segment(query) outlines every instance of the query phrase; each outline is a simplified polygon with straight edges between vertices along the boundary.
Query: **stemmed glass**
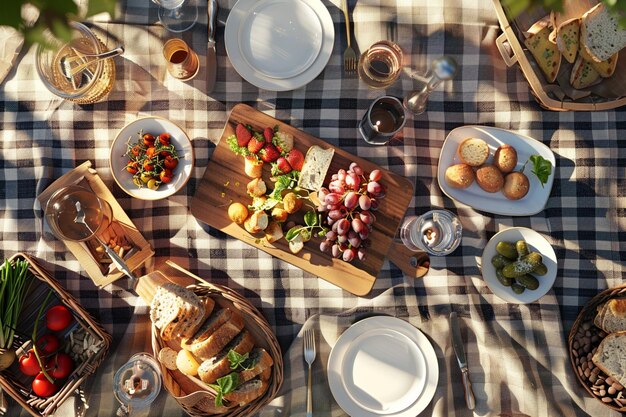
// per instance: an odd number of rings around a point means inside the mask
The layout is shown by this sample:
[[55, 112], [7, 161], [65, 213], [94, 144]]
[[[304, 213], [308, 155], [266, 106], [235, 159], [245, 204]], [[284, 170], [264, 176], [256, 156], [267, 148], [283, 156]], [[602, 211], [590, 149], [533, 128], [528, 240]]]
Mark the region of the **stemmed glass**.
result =
[[195, 3], [196, 0], [152, 0], [154, 3], [159, 5], [158, 17], [160, 21], [167, 30], [177, 33], [189, 30], [196, 23], [198, 16], [197, 6]]
[[447, 210], [432, 210], [420, 216], [407, 216], [403, 221], [400, 231], [401, 240], [407, 248], [413, 251], [423, 251], [431, 255], [438, 256], [444, 256], [450, 254], [459, 246], [462, 236], [462, 226], [458, 218], [454, 214]]

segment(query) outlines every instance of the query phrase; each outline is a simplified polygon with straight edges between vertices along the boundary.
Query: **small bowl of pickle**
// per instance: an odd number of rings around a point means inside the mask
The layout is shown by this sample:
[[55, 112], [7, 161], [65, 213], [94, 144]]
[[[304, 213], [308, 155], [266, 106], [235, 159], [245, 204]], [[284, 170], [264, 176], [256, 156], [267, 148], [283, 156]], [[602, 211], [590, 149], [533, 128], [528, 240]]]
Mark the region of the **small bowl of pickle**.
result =
[[546, 294], [553, 285], [556, 277], [557, 267], [556, 255], [552, 247], [545, 237], [532, 229], [520, 227], [513, 227], [502, 231], [493, 236], [484, 249], [481, 262], [483, 279], [494, 294], [505, 301], [510, 303], [525, 304], [534, 302]]

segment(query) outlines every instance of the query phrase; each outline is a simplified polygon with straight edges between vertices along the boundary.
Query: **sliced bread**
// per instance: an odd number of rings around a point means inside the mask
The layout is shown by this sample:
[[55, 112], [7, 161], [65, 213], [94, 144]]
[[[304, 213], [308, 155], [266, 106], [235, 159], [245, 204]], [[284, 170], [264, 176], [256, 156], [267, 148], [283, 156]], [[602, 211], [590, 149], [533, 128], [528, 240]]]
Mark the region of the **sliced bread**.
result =
[[572, 19], [571, 21], [563, 23], [561, 27], [558, 30], [556, 38], [556, 44], [563, 57], [570, 63], [574, 63], [578, 53], [579, 45], [580, 19]]
[[626, 332], [618, 332], [607, 335], [601, 342], [592, 358], [593, 363], [604, 372], [618, 381], [621, 385], [626, 386]]
[[576, 62], [573, 67], [570, 76], [570, 84], [576, 89], [581, 89], [586, 88], [597, 82], [600, 78], [599, 74], [589, 62], [585, 60], [579, 55]]
[[583, 15], [581, 29], [581, 42], [595, 61], [599, 62], [608, 60], [612, 56], [626, 46], [626, 29], [620, 28], [617, 17], [610, 13], [603, 3], [599, 3]]
[[214, 356], [219, 352], [232, 340], [239, 334], [244, 327], [244, 320], [242, 315], [238, 311], [233, 311], [233, 314], [229, 320], [215, 330], [208, 338], [189, 345], [189, 349], [195, 356], [203, 361], [209, 359]]
[[204, 304], [197, 295], [190, 290], [181, 286], [171, 283], [166, 283], [157, 289], [157, 291], [151, 303], [150, 317], [155, 326], [160, 329], [160, 334], [163, 340], [171, 340], [180, 335], [184, 337], [192, 334], [203, 321], [205, 313], [205, 309]]
[[489, 148], [487, 144], [483, 139], [477, 138], [467, 138], [461, 142], [458, 148], [458, 153], [462, 162], [470, 166], [474, 166], [474, 167], [482, 165], [487, 159], [489, 155]]
[[273, 366], [273, 360], [267, 351], [261, 348], [255, 348], [250, 354], [248, 359], [243, 364], [244, 369], [238, 373], [238, 379], [241, 383], [249, 380], [265, 372], [265, 370]]
[[605, 332], [610, 333], [622, 331], [626, 331], [626, 299], [611, 299], [605, 303], [605, 308], [603, 308], [601, 317], [600, 326]]
[[599, 62], [595, 61], [593, 57], [589, 53], [585, 47], [582, 44], [580, 47], [580, 54], [584, 60], [591, 64], [592, 67], [598, 72], [601, 77], [606, 78], [612, 76], [615, 71], [617, 65], [618, 53], [616, 53], [604, 61]]
[[202, 362], [198, 371], [199, 376], [202, 381], [209, 384], [214, 382], [219, 378], [231, 372], [230, 362], [227, 354], [232, 350], [241, 355], [243, 355], [250, 352], [254, 345], [254, 339], [250, 332], [246, 330], [241, 332], [223, 349], [217, 355]]
[[301, 173], [299, 178], [298, 185], [303, 188], [313, 191], [319, 190], [322, 186], [327, 172], [330, 166], [334, 153], [334, 148], [324, 149], [316, 145], [312, 145], [309, 149], [306, 154]]
[[191, 345], [204, 341], [214, 333], [216, 329], [223, 325], [225, 323], [231, 318], [233, 313], [230, 308], [224, 308], [216, 311], [207, 318], [199, 329], [191, 337], [182, 339], [181, 343], [181, 347], [187, 350], [191, 350]]
[[535, 34], [527, 38], [524, 42], [527, 47], [534, 57], [537, 63], [546, 77], [547, 81], [551, 83], [555, 81], [558, 74], [561, 62], [561, 54], [556, 44], [549, 41], [550, 28], [546, 27]]
[[236, 389], [228, 394], [224, 394], [224, 399], [239, 405], [242, 406], [249, 403], [264, 394], [269, 385], [267, 382], [259, 378], [255, 378], [242, 384]]

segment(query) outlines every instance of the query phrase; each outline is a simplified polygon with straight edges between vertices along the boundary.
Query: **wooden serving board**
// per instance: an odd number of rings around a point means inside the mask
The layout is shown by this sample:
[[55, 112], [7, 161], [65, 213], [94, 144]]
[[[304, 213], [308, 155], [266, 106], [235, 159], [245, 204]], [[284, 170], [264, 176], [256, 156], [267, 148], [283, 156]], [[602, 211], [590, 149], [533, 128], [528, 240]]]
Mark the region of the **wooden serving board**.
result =
[[[244, 172], [244, 160], [229, 149], [226, 139], [235, 133], [237, 123], [249, 124], [258, 132], [267, 127], [279, 126], [279, 130], [294, 135], [294, 146], [305, 154], [311, 145], [317, 145], [325, 149], [333, 146], [328, 143], [243, 104], [238, 104], [233, 109], [223, 131], [220, 141], [213, 154], [191, 204], [191, 213], [203, 222], [274, 256], [328, 281], [356, 295], [364, 295], [369, 293], [391, 247], [397, 230], [413, 195], [413, 186], [410, 180], [335, 147], [335, 153], [324, 183], [328, 183], [330, 176], [342, 168], [347, 170], [351, 162], [357, 162], [367, 173], [380, 168], [383, 172], [382, 184], [387, 188], [386, 198], [382, 199], [379, 209], [375, 214], [377, 219], [370, 234], [371, 245], [367, 250], [367, 258], [363, 261], [345, 262], [319, 250], [320, 238], [310, 240], [299, 254], [290, 253], [286, 240], [282, 239], [272, 244], [267, 243], [262, 234], [253, 235], [229, 219], [227, 212], [228, 206], [235, 201], [248, 205], [252, 199], [246, 194], [246, 184], [251, 180]], [[273, 188], [270, 178], [270, 164], [264, 164], [263, 178], [269, 188]], [[302, 225], [301, 214], [299, 218], [293, 215], [289, 217]]]

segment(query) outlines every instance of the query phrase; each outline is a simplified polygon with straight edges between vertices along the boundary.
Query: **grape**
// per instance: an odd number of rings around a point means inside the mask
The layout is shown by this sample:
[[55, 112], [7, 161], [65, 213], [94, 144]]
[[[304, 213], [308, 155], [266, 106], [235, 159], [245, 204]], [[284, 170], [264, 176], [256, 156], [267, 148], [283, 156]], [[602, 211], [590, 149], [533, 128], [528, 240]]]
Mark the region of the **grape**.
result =
[[359, 206], [361, 209], [362, 210], [369, 210], [371, 206], [371, 199], [366, 195], [361, 195], [358, 200]]
[[361, 244], [361, 239], [357, 236], [353, 237], [349, 237], [348, 240], [348, 241], [353, 248], [358, 248]]
[[343, 182], [344, 181], [345, 181], [347, 174], [345, 170], [343, 169], [339, 169], [337, 173], [337, 179]]
[[359, 234], [360, 239], [361, 237], [362, 243], [369, 237], [370, 230], [369, 229], [365, 229], [365, 230], [360, 233]]
[[357, 163], [353, 162], [352, 164], [351, 162], [350, 168], [355, 174], [359, 176], [363, 175], [363, 170]]
[[333, 230], [326, 232], [326, 239], [330, 240], [331, 241], [336, 241], [337, 239], [337, 235], [336, 231], [331, 231]]
[[369, 180], [375, 182], [379, 182], [382, 177], [382, 173], [380, 170], [376, 169], [371, 172], [369, 176]]
[[337, 258], [340, 256], [341, 252], [338, 244], [333, 244], [331, 248], [331, 253], [333, 257]]
[[357, 253], [358, 259], [362, 261], [365, 260], [366, 256], [366, 249], [362, 247], [359, 247]]
[[331, 219], [336, 220], [338, 220], [344, 217], [345, 215], [345, 213], [340, 210], [336, 209], [332, 210], [331, 209], [328, 213], [328, 217]]
[[371, 199], [371, 205], [370, 210], [373, 211], [377, 211], [379, 209], [379, 205], [380, 205], [379, 201], [375, 199]]
[[356, 249], [352, 248], [348, 248], [343, 252], [342, 259], [347, 262], [350, 262], [355, 258], [356, 254]]
[[318, 191], [317, 196], [320, 202], [323, 202], [325, 199], [326, 195], [330, 194], [329, 190], [323, 187]]
[[329, 240], [325, 240], [320, 243], [320, 251], [322, 252], [326, 252], [330, 250], [332, 245], [332, 242]]
[[349, 166], [350, 171], [351, 170], [354, 170], [354, 167], [358, 167], [358, 164], [355, 162], [351, 162]]
[[347, 209], [352, 209], [356, 207], [359, 202], [360, 204], [360, 198], [356, 192], [352, 191], [351, 191], [346, 194], [346, 195], [344, 199], [344, 204]]
[[351, 226], [350, 221], [345, 218], [341, 218], [343, 219], [337, 221], [337, 230], [336, 230], [339, 235], [346, 235], [350, 227]]
[[376, 218], [374, 214], [369, 211], [364, 211], [359, 213], [359, 217], [361, 221], [367, 225], [372, 225], [376, 220]]
[[331, 225], [331, 230], [337, 232], [338, 223], [340, 222], [333, 221], [333, 223]]
[[348, 238], [352, 238], [358, 236], [358, 233], [351, 229], [350, 231], [349, 229], [348, 235], [347, 233]]
[[358, 190], [360, 187], [360, 178], [354, 173], [350, 173], [352, 174], [347, 175], [345, 181], [345, 188], [353, 190]]
[[381, 192], [382, 190], [382, 188], [378, 182], [372, 181], [367, 184], [367, 189], [368, 193], [373, 194], [377, 194]]
[[345, 187], [343, 183], [338, 181], [334, 181], [329, 184], [329, 190], [334, 193], [341, 194], [342, 196], [345, 191]]
[[325, 197], [325, 203], [330, 205], [334, 205], [338, 204], [341, 198], [341, 194], [331, 193]]
[[351, 224], [352, 228], [355, 232], [360, 233], [364, 230], [366, 229], [366, 225], [358, 218], [354, 218], [356, 219], [353, 219]]
[[337, 238], [337, 242], [343, 244], [347, 243], [349, 239], [348, 239], [347, 235], [339, 235]]

